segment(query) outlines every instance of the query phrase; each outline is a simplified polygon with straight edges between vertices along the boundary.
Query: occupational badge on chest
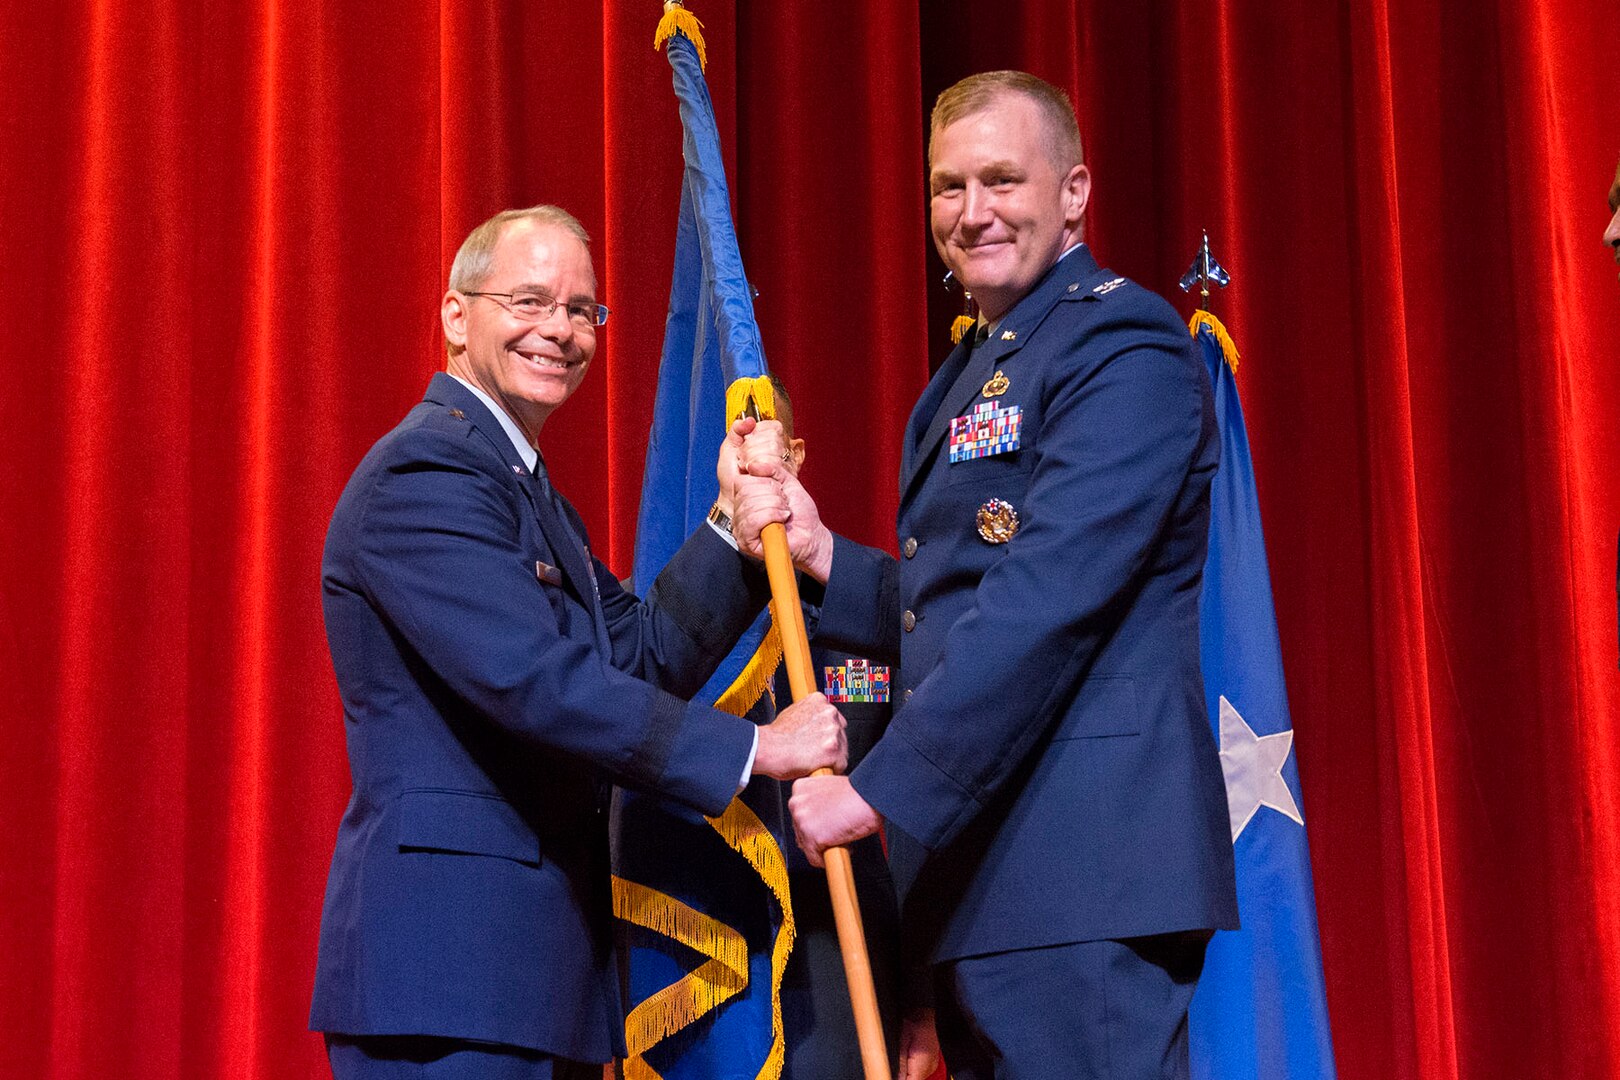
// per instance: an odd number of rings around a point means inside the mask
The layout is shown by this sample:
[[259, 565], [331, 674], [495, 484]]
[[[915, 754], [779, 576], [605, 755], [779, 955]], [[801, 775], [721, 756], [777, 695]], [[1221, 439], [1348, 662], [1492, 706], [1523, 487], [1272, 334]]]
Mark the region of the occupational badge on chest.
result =
[[954, 463], [1006, 453], [1019, 449], [1022, 417], [1021, 407], [1015, 404], [998, 407], [994, 401], [983, 401], [967, 414], [953, 418], [950, 424], [949, 441], [949, 462]]
[[1010, 382], [1001, 370], [997, 370], [992, 378], [985, 383], [981, 391], [983, 398], [993, 398], [1006, 393], [1010, 386]]
[[981, 505], [976, 514], [976, 525], [978, 533], [982, 539], [991, 544], [1005, 544], [1018, 532], [1020, 524], [1018, 513], [1011, 504], [999, 499], [993, 498]]
[[844, 664], [825, 666], [823, 678], [824, 694], [830, 703], [884, 703], [889, 701], [889, 667], [873, 664], [864, 659], [849, 658]]

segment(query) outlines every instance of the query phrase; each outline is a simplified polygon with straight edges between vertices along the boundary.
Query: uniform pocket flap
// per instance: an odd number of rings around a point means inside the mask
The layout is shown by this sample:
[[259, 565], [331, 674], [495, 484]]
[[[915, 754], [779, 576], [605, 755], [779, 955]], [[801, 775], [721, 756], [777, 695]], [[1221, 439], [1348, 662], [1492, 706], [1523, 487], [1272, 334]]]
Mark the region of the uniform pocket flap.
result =
[[406, 790], [400, 797], [399, 849], [445, 851], [501, 857], [535, 865], [540, 863], [540, 845], [535, 833], [512, 805], [496, 796], [474, 792], [427, 789]]
[[1134, 678], [1128, 675], [1103, 675], [1091, 674], [1084, 682], [1078, 695], [1053, 737], [1057, 740], [1080, 738], [1139, 734], [1141, 729], [1136, 700]]

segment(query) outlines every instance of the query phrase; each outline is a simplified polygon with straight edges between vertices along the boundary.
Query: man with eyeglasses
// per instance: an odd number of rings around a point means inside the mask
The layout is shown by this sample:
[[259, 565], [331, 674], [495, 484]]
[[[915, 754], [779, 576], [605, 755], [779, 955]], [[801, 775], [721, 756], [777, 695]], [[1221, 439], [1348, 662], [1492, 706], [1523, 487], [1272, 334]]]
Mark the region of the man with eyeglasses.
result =
[[[582, 520], [552, 486], [535, 444], [544, 422], [582, 384], [605, 320], [583, 227], [562, 209], [544, 206], [498, 214], [471, 232], [455, 259], [440, 311], [449, 360], [420, 403], [363, 458], [335, 508], [323, 560], [324, 615], [344, 712], [354, 792], [339, 828], [323, 912], [311, 1027], [326, 1033], [329, 1061], [337, 1078], [599, 1078], [603, 1062], [624, 1053], [622, 1007], [613, 944], [606, 812], [611, 784], [634, 786], [718, 815], [753, 773], [787, 779], [846, 761], [843, 718], [818, 694], [762, 727], [689, 701], [769, 598], [764, 573], [708, 527], [699, 528], [640, 602], [592, 555]], [[731, 483], [751, 454], [783, 455], [780, 435], [765, 431], [744, 451], [745, 419], [720, 447], [721, 509], [729, 512]]]

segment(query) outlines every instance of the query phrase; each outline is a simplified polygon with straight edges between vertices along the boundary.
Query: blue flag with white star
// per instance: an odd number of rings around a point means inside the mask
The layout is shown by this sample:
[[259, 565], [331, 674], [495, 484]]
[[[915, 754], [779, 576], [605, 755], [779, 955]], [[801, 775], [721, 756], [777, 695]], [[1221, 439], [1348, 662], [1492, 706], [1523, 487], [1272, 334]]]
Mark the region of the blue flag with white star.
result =
[[1329, 1080], [1335, 1076], [1308, 850], [1283, 672], [1253, 468], [1234, 373], [1236, 351], [1217, 319], [1199, 311], [1192, 324], [1211, 378], [1221, 442], [1221, 463], [1212, 487], [1211, 526], [1201, 605], [1201, 657], [1209, 715], [1219, 741], [1233, 835], [1241, 930], [1215, 933], [1191, 1008], [1190, 1033], [1193, 1076], [1198, 1080]]

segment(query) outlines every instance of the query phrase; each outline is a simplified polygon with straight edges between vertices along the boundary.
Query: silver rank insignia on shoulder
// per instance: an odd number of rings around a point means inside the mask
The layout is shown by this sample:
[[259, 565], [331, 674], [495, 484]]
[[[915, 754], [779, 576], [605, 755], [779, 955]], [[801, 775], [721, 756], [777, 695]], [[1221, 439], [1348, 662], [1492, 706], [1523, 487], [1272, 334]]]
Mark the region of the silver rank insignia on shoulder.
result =
[[1009, 341], [1017, 339], [1017, 332], [1010, 329], [1002, 331], [999, 339]]
[[1105, 295], [1115, 289], [1124, 285], [1127, 281], [1122, 277], [1116, 277], [1093, 288], [1092, 292], [1098, 295]]
[[1018, 513], [1011, 504], [996, 498], [991, 498], [978, 509], [976, 517], [976, 525], [978, 533], [982, 539], [991, 544], [1005, 544], [1018, 532], [1020, 524]]
[[1001, 370], [997, 370], [992, 378], [985, 383], [982, 389], [982, 396], [986, 398], [993, 398], [1005, 393], [1010, 388], [1010, 382]]

